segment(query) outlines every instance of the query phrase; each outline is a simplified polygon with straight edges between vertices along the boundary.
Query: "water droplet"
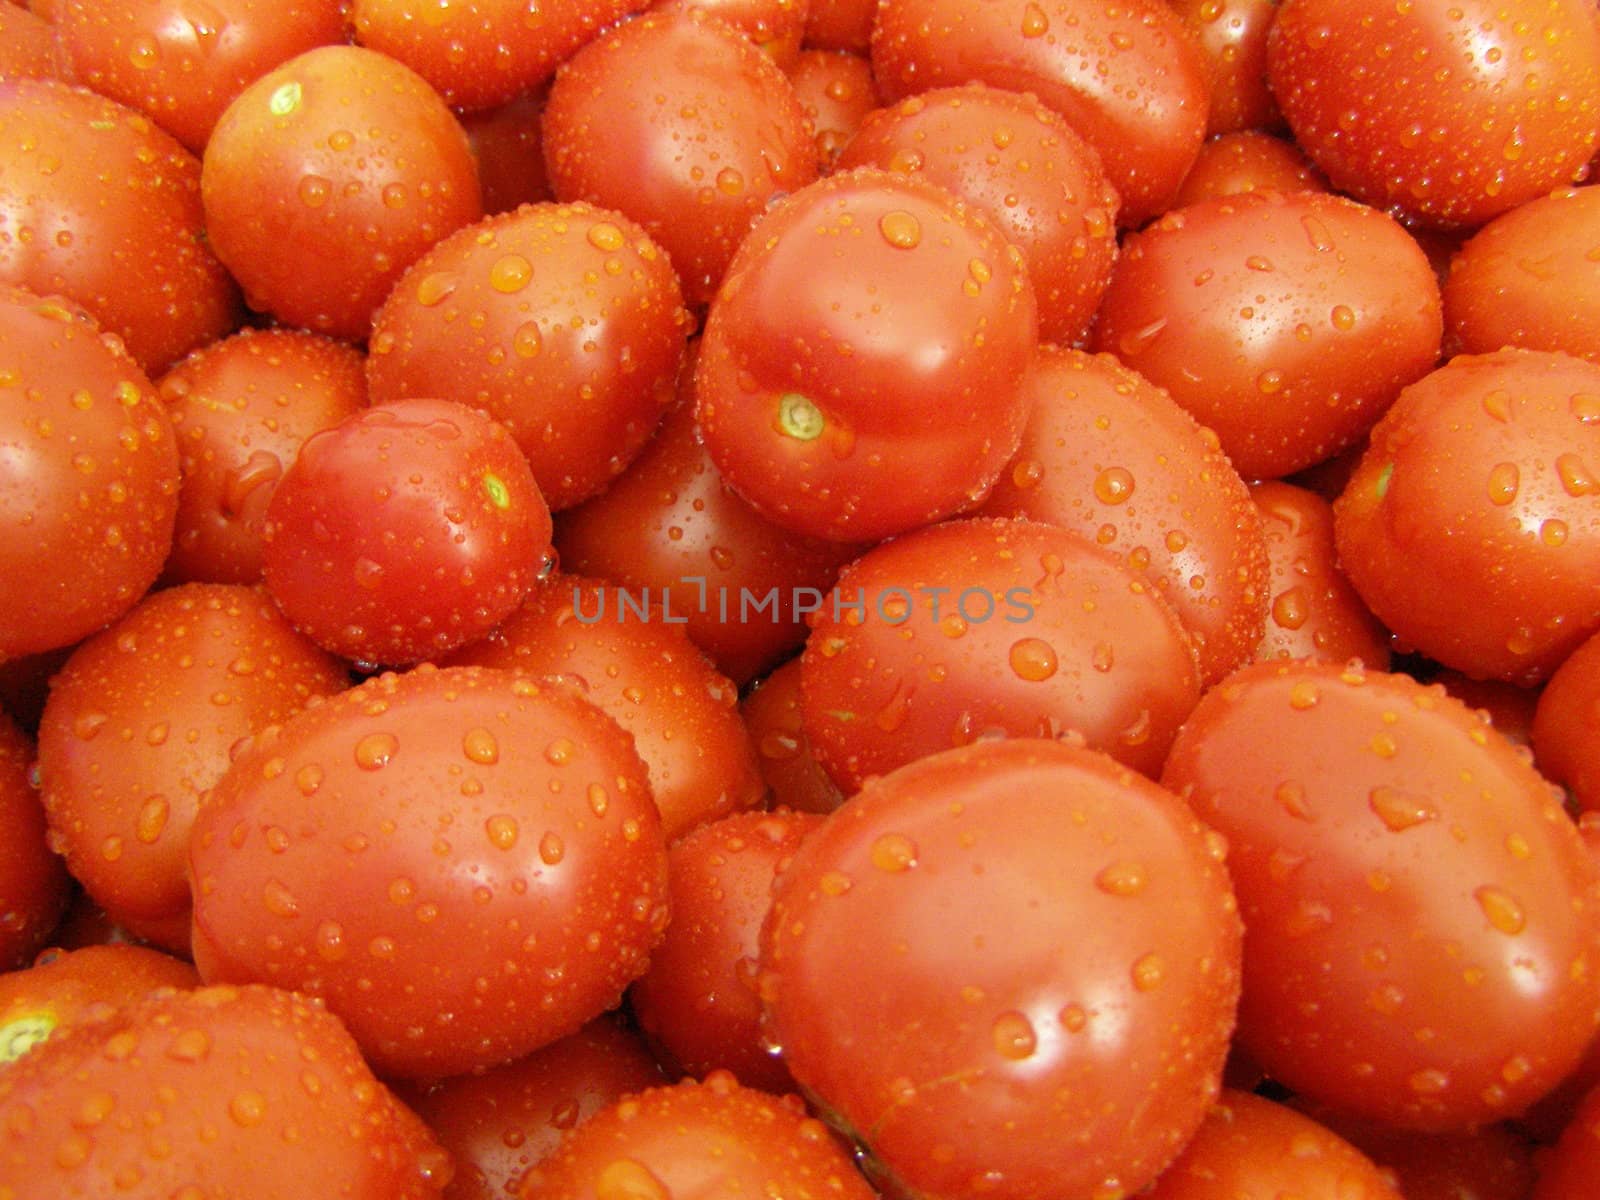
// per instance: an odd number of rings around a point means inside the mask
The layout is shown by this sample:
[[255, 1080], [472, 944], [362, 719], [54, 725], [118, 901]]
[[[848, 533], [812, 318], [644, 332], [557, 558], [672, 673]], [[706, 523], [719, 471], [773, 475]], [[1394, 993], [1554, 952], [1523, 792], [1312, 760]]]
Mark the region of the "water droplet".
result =
[[1336, 304], [1331, 311], [1330, 318], [1333, 327], [1342, 332], [1348, 332], [1355, 327], [1357, 318], [1355, 313], [1349, 306]]
[[242, 1091], [231, 1098], [228, 1108], [230, 1118], [241, 1127], [251, 1127], [257, 1125], [264, 1119], [267, 1108], [266, 1098], [260, 1092], [250, 1091]]
[[485, 820], [485, 831], [492, 845], [501, 850], [510, 850], [516, 845], [519, 835], [519, 825], [515, 818], [506, 814], [493, 814]]
[[424, 307], [435, 307], [452, 294], [457, 285], [456, 277], [450, 272], [433, 272], [423, 277], [417, 285], [416, 294], [418, 303]]
[[1427, 797], [1412, 795], [1392, 787], [1381, 785], [1370, 790], [1368, 797], [1369, 807], [1391, 832], [1401, 832], [1437, 818], [1439, 813]]
[[1011, 1061], [1020, 1061], [1031, 1057], [1037, 1049], [1037, 1034], [1032, 1024], [1024, 1014], [1016, 1011], [1007, 1011], [996, 1018], [991, 1030], [993, 1047], [1002, 1057]]
[[154, 844], [161, 836], [167, 825], [170, 815], [170, 803], [164, 795], [156, 794], [148, 797], [141, 806], [136, 819], [136, 837], [139, 842], [146, 845]]
[[284, 918], [293, 918], [299, 915], [299, 906], [295, 897], [285, 884], [275, 879], [270, 879], [262, 888], [262, 902], [267, 911], [273, 915]]
[[1490, 501], [1497, 506], [1503, 506], [1511, 503], [1517, 497], [1520, 481], [1520, 472], [1516, 464], [1509, 462], [1500, 462], [1490, 469], [1487, 480], [1487, 494]]
[[1420, 1096], [1438, 1096], [1450, 1087], [1450, 1077], [1447, 1072], [1436, 1068], [1425, 1068], [1412, 1073], [1408, 1078], [1408, 1085], [1412, 1092]]
[[1310, 607], [1306, 591], [1303, 587], [1294, 586], [1275, 596], [1272, 601], [1271, 610], [1272, 619], [1279, 628], [1290, 630], [1299, 630], [1310, 617]]
[[539, 324], [535, 321], [529, 320], [518, 325], [512, 336], [513, 351], [521, 358], [532, 358], [538, 356], [542, 349], [542, 334]]
[[590, 809], [594, 816], [598, 818], [605, 816], [609, 806], [609, 796], [605, 787], [598, 783], [591, 783], [587, 790], [587, 798]]
[[499, 761], [499, 746], [494, 734], [489, 730], [481, 727], [477, 727], [468, 731], [463, 737], [462, 748], [463, 754], [468, 760], [481, 765], [493, 765]]
[[357, 765], [361, 770], [376, 771], [387, 765], [398, 750], [398, 738], [394, 735], [384, 731], [363, 736], [357, 743], [354, 750], [354, 757]]
[[912, 249], [919, 245], [922, 237], [921, 223], [916, 216], [909, 212], [897, 209], [884, 213], [880, 218], [878, 223], [879, 231], [886, 242], [899, 249]]
[[331, 181], [323, 177], [315, 175], [306, 175], [299, 181], [297, 193], [302, 203], [311, 208], [319, 208], [325, 204], [331, 195], [333, 188]]
[[538, 849], [541, 861], [550, 866], [558, 865], [563, 859], [565, 852], [564, 842], [560, 835], [552, 831], [547, 831], [541, 838]]
[[1125, 358], [1137, 356], [1150, 347], [1164, 330], [1169, 319], [1163, 316], [1139, 328], [1126, 332], [1118, 339], [1117, 348], [1120, 355]]
[[167, 1056], [179, 1061], [196, 1062], [205, 1060], [209, 1055], [212, 1045], [211, 1035], [200, 1029], [188, 1029], [179, 1033], [168, 1046], [166, 1052]]
[[848, 892], [853, 885], [851, 878], [842, 872], [834, 871], [829, 871], [822, 876], [818, 882], [819, 889], [826, 895], [832, 897], [840, 896]]
[[1578, 497], [1587, 495], [1600, 494], [1600, 480], [1589, 470], [1581, 457], [1574, 453], [1567, 452], [1559, 455], [1555, 461], [1556, 470], [1563, 488], [1569, 496]]
[[717, 189], [725, 195], [738, 196], [744, 191], [745, 181], [742, 173], [732, 167], [725, 167], [718, 171], [715, 180]]
[[1134, 862], [1119, 862], [1107, 866], [1098, 873], [1095, 879], [1095, 884], [1098, 889], [1110, 895], [1121, 897], [1132, 897], [1143, 891], [1147, 882], [1147, 874], [1144, 865]]
[[632, 1158], [619, 1158], [609, 1163], [599, 1172], [594, 1184], [595, 1200], [672, 1200], [671, 1191], [643, 1164]]
[[544, 749], [543, 755], [547, 762], [558, 766], [565, 765], [571, 761], [577, 749], [576, 745], [570, 739], [563, 737], [550, 742]]
[[1301, 680], [1293, 684], [1289, 693], [1289, 704], [1292, 709], [1299, 711], [1309, 710], [1317, 705], [1320, 699], [1320, 692], [1316, 684], [1309, 680]]
[[496, 260], [490, 268], [489, 279], [492, 289], [504, 294], [512, 294], [525, 288], [532, 279], [533, 271], [532, 264], [521, 254], [507, 254]]
[[1111, 467], [1099, 472], [1092, 485], [1094, 494], [1101, 503], [1108, 505], [1120, 505], [1132, 497], [1135, 487], [1135, 479], [1131, 472], [1122, 467]]
[[891, 873], [903, 872], [915, 866], [917, 861], [917, 848], [914, 842], [903, 834], [891, 833], [879, 836], [870, 847], [870, 858], [873, 866], [880, 870]]
[[1030, 2], [1024, 8], [1020, 29], [1022, 36], [1027, 39], [1031, 39], [1041, 37], [1049, 31], [1049, 20], [1044, 11], [1037, 5]]
[[1522, 933], [1526, 926], [1526, 915], [1524, 909], [1516, 899], [1500, 888], [1486, 885], [1474, 890], [1474, 896], [1490, 925], [1499, 932], [1512, 936]]
[[1021, 679], [1032, 682], [1041, 682], [1050, 678], [1057, 672], [1059, 664], [1055, 651], [1049, 643], [1039, 638], [1029, 637], [1017, 640], [1010, 648], [1009, 661], [1012, 671]]
[[586, 239], [590, 245], [604, 252], [614, 252], [620, 249], [626, 244], [626, 240], [620, 228], [613, 223], [601, 221], [594, 224], [587, 230]]
[[325, 777], [325, 771], [317, 764], [307, 764], [297, 771], [295, 777], [295, 785], [302, 795], [309, 797], [314, 795], [320, 787]]
[[1134, 987], [1141, 992], [1153, 991], [1164, 982], [1165, 964], [1160, 956], [1152, 953], [1143, 956], [1134, 963], [1131, 969], [1131, 975]]

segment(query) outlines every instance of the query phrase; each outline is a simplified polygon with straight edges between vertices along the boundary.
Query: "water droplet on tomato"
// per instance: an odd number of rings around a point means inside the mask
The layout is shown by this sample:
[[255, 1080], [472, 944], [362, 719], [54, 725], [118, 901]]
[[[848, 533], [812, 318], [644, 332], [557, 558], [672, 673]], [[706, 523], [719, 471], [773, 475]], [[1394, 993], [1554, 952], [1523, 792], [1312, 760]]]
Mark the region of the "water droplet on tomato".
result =
[[398, 738], [391, 733], [381, 732], [364, 736], [357, 743], [354, 750], [354, 757], [357, 765], [361, 770], [372, 771], [379, 770], [389, 763], [398, 749]]
[[992, 1044], [1000, 1056], [1011, 1061], [1020, 1061], [1031, 1057], [1037, 1049], [1037, 1033], [1028, 1018], [1019, 1011], [1007, 1011], [996, 1018], [991, 1029]]
[[890, 873], [904, 872], [916, 865], [918, 851], [914, 842], [903, 834], [889, 833], [877, 837], [870, 849], [870, 860], [877, 869]]

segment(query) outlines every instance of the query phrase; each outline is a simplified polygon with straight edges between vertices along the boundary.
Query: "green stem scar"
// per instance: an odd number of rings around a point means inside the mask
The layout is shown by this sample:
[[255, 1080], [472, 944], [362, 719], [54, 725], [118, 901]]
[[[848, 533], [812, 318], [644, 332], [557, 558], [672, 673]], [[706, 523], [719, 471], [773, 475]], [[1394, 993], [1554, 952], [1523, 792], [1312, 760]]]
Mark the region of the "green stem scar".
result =
[[48, 1038], [58, 1024], [54, 1016], [46, 1012], [32, 1012], [20, 1016], [0, 1027], [0, 1064], [10, 1063], [19, 1058], [34, 1046]]
[[482, 483], [485, 491], [492, 504], [498, 509], [503, 510], [509, 508], [511, 501], [510, 493], [502, 479], [492, 472], [485, 472], [482, 477]]
[[274, 116], [286, 116], [299, 107], [302, 99], [302, 85], [297, 81], [290, 81], [281, 85], [270, 94], [268, 101], [269, 109]]
[[1394, 462], [1389, 462], [1382, 467], [1374, 487], [1376, 498], [1381, 500], [1386, 496], [1395, 467]]
[[826, 422], [822, 412], [806, 396], [796, 393], [786, 393], [779, 398], [778, 421], [780, 430], [786, 435], [802, 441], [814, 440], [821, 435], [825, 428]]

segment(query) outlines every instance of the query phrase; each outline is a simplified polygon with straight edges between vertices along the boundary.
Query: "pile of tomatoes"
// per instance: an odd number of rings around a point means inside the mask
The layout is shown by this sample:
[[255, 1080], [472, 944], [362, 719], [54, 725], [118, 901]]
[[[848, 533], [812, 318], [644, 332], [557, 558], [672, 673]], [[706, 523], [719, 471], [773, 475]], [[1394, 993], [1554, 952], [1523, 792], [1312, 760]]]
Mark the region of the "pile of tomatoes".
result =
[[0, 0], [0, 1198], [785, 1200], [1584, 1200], [1600, 1194], [1600, 680], [1600, 185], [1600, 11], [1588, 0], [670, 0]]

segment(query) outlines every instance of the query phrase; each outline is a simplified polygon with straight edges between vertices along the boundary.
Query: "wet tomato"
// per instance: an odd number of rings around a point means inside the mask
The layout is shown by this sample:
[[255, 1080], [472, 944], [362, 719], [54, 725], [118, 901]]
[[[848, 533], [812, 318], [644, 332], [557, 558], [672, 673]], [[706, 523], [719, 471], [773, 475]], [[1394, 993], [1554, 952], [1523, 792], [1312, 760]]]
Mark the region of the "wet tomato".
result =
[[44, 810], [29, 775], [36, 751], [31, 738], [0, 708], [0, 820], [8, 833], [0, 847], [0, 954], [0, 970], [11, 970], [25, 964], [49, 937], [67, 905], [72, 886], [64, 864], [48, 843]]

